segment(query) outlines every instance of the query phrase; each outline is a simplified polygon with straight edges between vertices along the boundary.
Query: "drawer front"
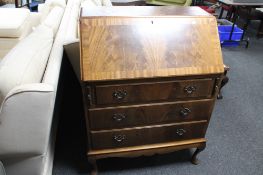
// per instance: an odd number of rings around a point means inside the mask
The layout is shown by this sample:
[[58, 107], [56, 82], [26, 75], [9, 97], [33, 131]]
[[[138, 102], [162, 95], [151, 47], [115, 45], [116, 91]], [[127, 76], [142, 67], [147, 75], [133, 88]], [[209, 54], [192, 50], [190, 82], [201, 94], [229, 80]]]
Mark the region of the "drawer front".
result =
[[213, 108], [214, 100], [200, 100], [196, 101], [180, 102], [164, 103], [145, 105], [128, 106], [122, 107], [111, 108], [89, 109], [89, 119], [91, 131], [92, 130], [111, 129], [137, 126], [141, 126], [155, 124], [162, 124], [174, 122], [183, 122], [197, 120], [207, 120], [211, 114]]
[[183, 98], [191, 98], [195, 97], [210, 98], [212, 94], [213, 90], [214, 80], [212, 79], [201, 79], [197, 80], [189, 80], [162, 82], [142, 84], [115, 85], [108, 85], [96, 86], [95, 88], [96, 104], [109, 104], [130, 103], [139, 103], [155, 101], [170, 100], [178, 99]]
[[149, 127], [130, 129], [110, 131], [106, 131], [94, 132], [91, 133], [92, 145], [93, 149], [105, 149], [123, 147], [143, 145], [176, 141], [199, 138], [203, 138], [205, 134], [206, 122], [203, 122], [186, 124], [176, 125], [162, 125]]

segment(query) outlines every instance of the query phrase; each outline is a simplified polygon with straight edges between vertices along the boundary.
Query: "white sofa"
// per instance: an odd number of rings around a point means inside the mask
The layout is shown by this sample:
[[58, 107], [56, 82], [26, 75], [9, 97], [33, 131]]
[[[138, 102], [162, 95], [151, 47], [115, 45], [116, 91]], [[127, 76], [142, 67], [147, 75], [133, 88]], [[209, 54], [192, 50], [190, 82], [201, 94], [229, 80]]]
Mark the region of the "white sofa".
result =
[[0, 60], [20, 41], [24, 38], [30, 33], [32, 32], [32, 28], [38, 25], [40, 21], [39, 22], [40, 17], [39, 13], [33, 13], [28, 10], [29, 9], [21, 8], [0, 8]]
[[78, 22], [80, 9], [81, 5], [111, 5], [110, 0], [66, 0], [46, 0], [46, 3], [40, 7], [40, 11], [39, 24], [34, 31], [24, 38], [20, 40], [16, 46], [11, 50], [7, 54], [0, 62], [0, 161], [2, 161], [8, 175], [51, 175], [52, 173], [56, 127], [56, 122], [57, 118], [55, 114], [56, 109], [58, 85], [62, 60], [64, 51], [63, 48], [64, 43], [68, 43], [78, 40]]
[[78, 10], [72, 11], [79, 8], [78, 0], [69, 0], [66, 7], [65, 0], [63, 8], [63, 0], [56, 5], [51, 3], [55, 7], [47, 11], [43, 6], [45, 13], [42, 14], [41, 24], [29, 35], [21, 40], [0, 62], [0, 159], [3, 163], [5, 167], [7, 175], [44, 175], [52, 173], [54, 140], [55, 135], [52, 130], [53, 117], [55, 105], [58, 82], [63, 51], [63, 44], [64, 40], [67, 36], [76, 35], [77, 31], [72, 30], [72, 24], [76, 27], [74, 13], [78, 14]]

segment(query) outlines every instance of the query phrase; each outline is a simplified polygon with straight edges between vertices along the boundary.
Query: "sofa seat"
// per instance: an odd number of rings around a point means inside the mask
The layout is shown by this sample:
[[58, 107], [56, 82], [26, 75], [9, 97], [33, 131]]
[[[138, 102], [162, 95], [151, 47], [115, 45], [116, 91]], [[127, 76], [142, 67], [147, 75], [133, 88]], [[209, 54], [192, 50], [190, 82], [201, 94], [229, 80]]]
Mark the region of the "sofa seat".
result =
[[26, 20], [29, 16], [30, 15], [30, 11], [27, 9], [22, 8], [18, 9], [12, 8], [0, 8], [0, 37], [15, 38], [20, 38], [23, 33], [26, 26]]
[[0, 64], [0, 105], [9, 92], [16, 86], [23, 84], [30, 83], [40, 82], [47, 63], [48, 58], [53, 42], [53, 29], [45, 25], [41, 25], [27, 37], [17, 44], [15, 49], [12, 49], [3, 59]]
[[18, 42], [24, 38], [30, 33], [32, 32], [32, 27], [38, 25], [39, 23], [39, 18], [37, 13], [30, 13], [29, 9], [19, 8], [0, 8], [0, 61]]

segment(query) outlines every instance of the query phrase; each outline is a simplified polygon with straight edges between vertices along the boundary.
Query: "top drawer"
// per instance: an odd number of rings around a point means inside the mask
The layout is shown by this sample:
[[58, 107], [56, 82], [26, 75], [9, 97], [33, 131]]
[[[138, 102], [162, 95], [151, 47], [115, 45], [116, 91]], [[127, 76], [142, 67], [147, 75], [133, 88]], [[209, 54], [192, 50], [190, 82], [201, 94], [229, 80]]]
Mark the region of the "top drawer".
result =
[[214, 80], [212, 79], [199, 79], [195, 80], [184, 80], [176, 81], [156, 82], [137, 84], [132, 84], [110, 85], [99, 85], [95, 87], [95, 94], [96, 104], [100, 104], [103, 105], [107, 104], [130, 103], [141, 103], [146, 102], [168, 100], [172, 100], [184, 98], [192, 98], [196, 97], [205, 98], [210, 98], [212, 94], [213, 90]]

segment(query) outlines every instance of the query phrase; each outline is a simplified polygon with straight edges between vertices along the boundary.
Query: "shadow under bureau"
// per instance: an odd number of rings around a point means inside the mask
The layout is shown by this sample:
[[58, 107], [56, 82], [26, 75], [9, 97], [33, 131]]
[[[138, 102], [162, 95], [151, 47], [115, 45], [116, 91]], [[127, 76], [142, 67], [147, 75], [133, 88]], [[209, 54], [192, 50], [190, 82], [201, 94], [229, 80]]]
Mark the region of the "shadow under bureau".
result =
[[108, 157], [129, 157], [167, 153], [182, 149], [197, 148], [192, 158], [192, 163], [197, 164], [196, 155], [204, 149], [206, 144], [205, 135], [213, 109], [223, 75], [224, 69], [216, 22], [215, 18], [197, 7], [149, 7], [135, 6], [133, 7], [91, 7], [82, 9], [80, 21], [81, 77], [86, 120], [88, 149], [87, 154], [89, 160], [93, 165], [93, 175], [97, 172], [96, 160]]

